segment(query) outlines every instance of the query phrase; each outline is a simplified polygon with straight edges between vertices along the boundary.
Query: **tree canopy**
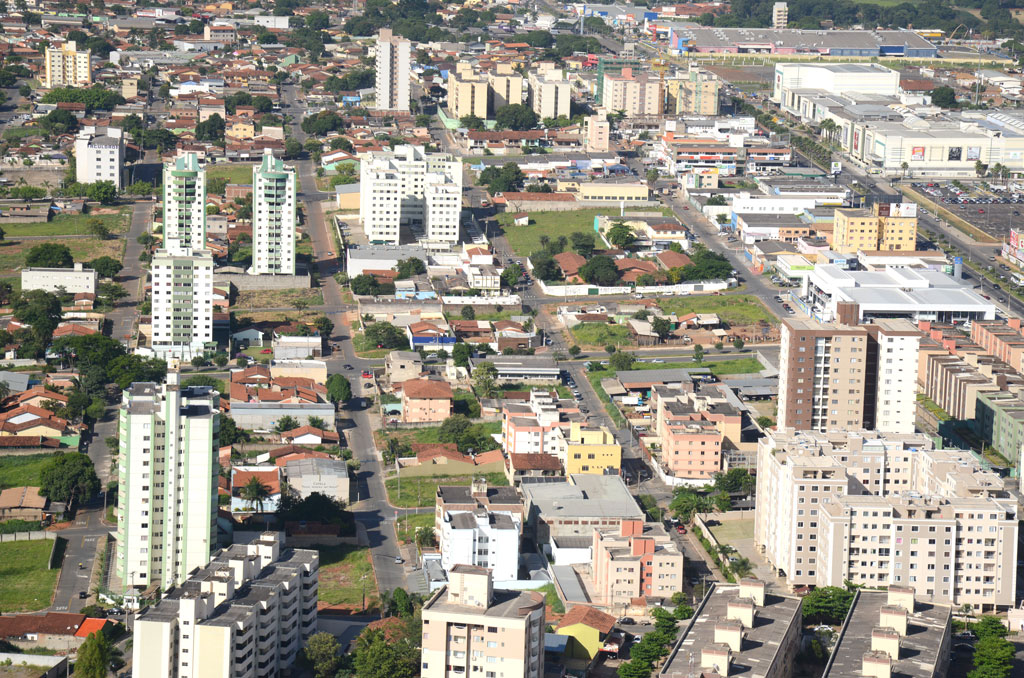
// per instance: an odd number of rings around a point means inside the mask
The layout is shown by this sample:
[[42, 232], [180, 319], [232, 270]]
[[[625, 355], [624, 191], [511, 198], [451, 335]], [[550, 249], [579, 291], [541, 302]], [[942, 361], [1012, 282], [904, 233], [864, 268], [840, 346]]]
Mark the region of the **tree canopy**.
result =
[[86, 501], [100, 491], [100, 482], [96, 474], [92, 460], [87, 455], [75, 452], [56, 454], [42, 469], [40, 476], [40, 493], [53, 501], [59, 502]]

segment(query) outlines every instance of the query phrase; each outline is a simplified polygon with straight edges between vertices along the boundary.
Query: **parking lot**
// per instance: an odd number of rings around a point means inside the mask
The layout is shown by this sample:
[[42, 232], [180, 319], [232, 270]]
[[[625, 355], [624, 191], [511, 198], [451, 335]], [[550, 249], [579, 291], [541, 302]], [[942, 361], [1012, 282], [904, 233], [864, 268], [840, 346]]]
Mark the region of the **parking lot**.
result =
[[970, 183], [960, 182], [916, 182], [911, 184], [912, 189], [930, 199], [972, 225], [995, 238], [1000, 239], [1008, 237], [1010, 228], [1024, 229], [1024, 184], [1008, 181], [1004, 186], [979, 181]]

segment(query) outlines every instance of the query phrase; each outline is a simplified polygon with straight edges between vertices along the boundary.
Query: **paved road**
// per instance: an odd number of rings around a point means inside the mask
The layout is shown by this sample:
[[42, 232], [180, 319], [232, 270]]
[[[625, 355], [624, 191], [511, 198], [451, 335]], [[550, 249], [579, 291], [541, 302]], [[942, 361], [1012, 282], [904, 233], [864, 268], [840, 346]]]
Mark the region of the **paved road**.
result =
[[[60, 537], [67, 541], [63, 566], [60, 573], [51, 611], [67, 611], [76, 612], [92, 600], [79, 598], [80, 591], [90, 593], [88, 588], [98, 541], [104, 539], [111, 529], [100, 522], [103, 512], [101, 499], [96, 499], [86, 507], [79, 509], [73, 526], [58, 533]], [[82, 568], [77, 567], [82, 562]]]
[[118, 282], [124, 286], [129, 295], [118, 302], [114, 310], [106, 316], [112, 321], [112, 337], [126, 343], [130, 338], [133, 326], [138, 314], [138, 306], [144, 298], [143, 285], [147, 273], [138, 259], [144, 248], [136, 241], [140, 235], [149, 231], [152, 220], [154, 203], [148, 201], [141, 201], [134, 204], [130, 228], [126, 238], [126, 248], [123, 268], [118, 277]]

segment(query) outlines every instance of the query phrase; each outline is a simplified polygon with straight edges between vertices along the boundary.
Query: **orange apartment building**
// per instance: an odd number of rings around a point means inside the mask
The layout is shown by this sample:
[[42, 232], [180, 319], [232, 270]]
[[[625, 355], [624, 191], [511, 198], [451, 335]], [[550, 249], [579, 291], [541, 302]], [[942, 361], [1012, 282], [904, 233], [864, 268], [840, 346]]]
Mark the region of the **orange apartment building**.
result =
[[561, 409], [558, 401], [546, 391], [535, 390], [530, 392], [530, 400], [523, 402], [505, 402], [502, 412], [502, 430], [504, 450], [505, 454], [548, 454], [558, 456], [564, 442], [564, 437], [560, 431]]
[[723, 452], [727, 447], [736, 447], [740, 440], [743, 415], [726, 401], [690, 392], [682, 393], [662, 388], [654, 388], [652, 401], [655, 411], [655, 432], [659, 437], [661, 445], [660, 463], [665, 471], [674, 477], [708, 480], [721, 469]]
[[670, 598], [675, 592], [683, 590], [685, 558], [660, 523], [646, 523], [642, 520], [622, 520], [619, 527], [593, 529], [592, 564], [595, 603], [612, 606], [629, 605], [635, 598]]
[[1022, 322], [1020, 318], [1009, 318], [1004, 322], [1000, 320], [986, 321], [973, 321], [971, 329], [971, 339], [984, 349], [988, 353], [998, 358], [1018, 371], [1024, 371], [1024, 331], [1022, 331]]
[[401, 400], [403, 421], [407, 423], [441, 422], [451, 416], [453, 409], [453, 393], [451, 387], [447, 382], [428, 379], [415, 379], [402, 382], [402, 391]]
[[482, 678], [540, 678], [544, 673], [545, 599], [541, 592], [493, 589], [490, 569], [466, 565], [455, 565], [449, 573], [449, 582], [425, 603], [422, 610], [421, 677], [426, 678], [449, 678], [453, 676], [472, 676]]

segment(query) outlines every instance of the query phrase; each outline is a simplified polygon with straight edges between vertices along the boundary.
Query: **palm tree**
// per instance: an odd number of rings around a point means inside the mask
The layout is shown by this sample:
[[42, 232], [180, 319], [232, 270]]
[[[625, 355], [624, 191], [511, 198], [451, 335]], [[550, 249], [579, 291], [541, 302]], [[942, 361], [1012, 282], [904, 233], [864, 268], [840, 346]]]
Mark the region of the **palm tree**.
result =
[[733, 553], [735, 553], [735, 548], [729, 545], [725, 544], [718, 545], [718, 551], [721, 556], [726, 559]]
[[241, 489], [240, 493], [240, 497], [249, 503], [250, 508], [256, 507], [259, 512], [263, 512], [264, 503], [270, 496], [270, 488], [266, 485], [256, 476], [252, 476]]
[[903, 179], [905, 179], [907, 175], [907, 171], [909, 170], [909, 164], [906, 160], [901, 163], [901, 168], [903, 175]]
[[753, 570], [753, 565], [749, 559], [745, 557], [739, 557], [728, 566], [736, 578], [742, 578], [751, 574]]
[[0, 381], [0, 401], [4, 400], [10, 395], [11, 391], [10, 387], [5, 381]]

